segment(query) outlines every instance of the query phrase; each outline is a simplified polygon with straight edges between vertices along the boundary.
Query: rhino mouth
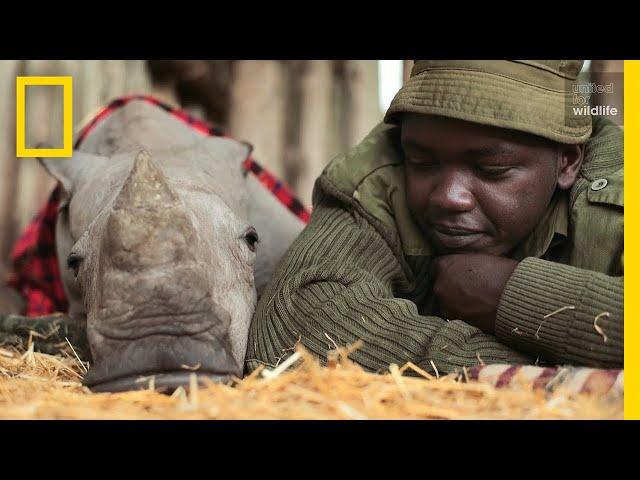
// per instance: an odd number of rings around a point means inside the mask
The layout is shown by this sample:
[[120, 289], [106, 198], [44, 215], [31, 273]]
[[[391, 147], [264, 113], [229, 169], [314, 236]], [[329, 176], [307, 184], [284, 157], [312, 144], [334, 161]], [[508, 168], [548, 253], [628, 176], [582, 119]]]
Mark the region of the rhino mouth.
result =
[[157, 391], [171, 392], [180, 387], [189, 387], [194, 375], [199, 384], [210, 382], [225, 382], [242, 376], [242, 364], [234, 357], [227, 333], [215, 327], [193, 334], [186, 334], [165, 328], [155, 329], [153, 334], [142, 337], [124, 338], [101, 335], [97, 328], [88, 328], [94, 362], [83, 380], [83, 384], [96, 392], [116, 392], [130, 390], [143, 390], [152, 388]]
[[205, 387], [210, 383], [228, 383], [234, 381], [235, 375], [206, 372], [175, 371], [148, 375], [133, 375], [110, 380], [89, 386], [92, 391], [98, 393], [110, 392], [111, 393], [141, 390], [152, 390], [161, 393], [170, 394], [180, 387], [188, 390], [194, 386], [193, 382], [195, 381], [199, 387]]

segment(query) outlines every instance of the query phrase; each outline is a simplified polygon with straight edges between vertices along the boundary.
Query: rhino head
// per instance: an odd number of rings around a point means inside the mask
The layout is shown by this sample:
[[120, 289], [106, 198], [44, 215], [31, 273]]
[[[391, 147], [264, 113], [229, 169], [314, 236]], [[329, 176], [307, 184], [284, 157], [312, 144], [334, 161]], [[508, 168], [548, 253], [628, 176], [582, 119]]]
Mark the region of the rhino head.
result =
[[86, 320], [86, 329], [93, 362], [83, 382], [95, 391], [115, 391], [148, 387], [151, 377], [157, 387], [173, 388], [186, 383], [193, 372], [216, 381], [242, 375], [249, 326], [256, 302], [253, 267], [256, 257], [257, 233], [247, 219], [247, 196], [241, 164], [249, 148], [238, 142], [221, 138], [206, 138], [189, 146], [153, 151], [141, 149], [105, 156], [76, 151], [72, 158], [54, 158], [41, 160], [46, 169], [61, 182], [64, 191], [57, 226], [58, 255], [68, 296], [82, 298], [72, 316]]

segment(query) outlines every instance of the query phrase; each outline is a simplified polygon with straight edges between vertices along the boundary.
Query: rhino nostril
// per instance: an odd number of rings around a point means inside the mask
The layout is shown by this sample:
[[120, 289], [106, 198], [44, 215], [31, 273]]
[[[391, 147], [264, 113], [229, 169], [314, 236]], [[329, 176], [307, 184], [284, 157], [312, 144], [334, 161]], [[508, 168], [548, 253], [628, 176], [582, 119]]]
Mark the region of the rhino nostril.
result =
[[81, 255], [73, 252], [68, 256], [67, 261], [67, 268], [73, 270], [75, 276], [77, 277], [79, 269], [84, 259], [85, 258]]

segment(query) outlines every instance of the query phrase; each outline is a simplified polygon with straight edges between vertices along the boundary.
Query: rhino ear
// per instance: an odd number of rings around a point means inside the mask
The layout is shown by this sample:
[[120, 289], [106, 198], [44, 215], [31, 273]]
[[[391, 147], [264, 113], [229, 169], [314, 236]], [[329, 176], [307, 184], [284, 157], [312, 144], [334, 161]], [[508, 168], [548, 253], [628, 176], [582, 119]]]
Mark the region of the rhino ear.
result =
[[70, 196], [82, 175], [88, 171], [88, 167], [103, 162], [108, 158], [79, 151], [74, 151], [72, 158], [37, 158], [40, 163], [50, 175], [59, 181], [62, 185], [66, 193]]

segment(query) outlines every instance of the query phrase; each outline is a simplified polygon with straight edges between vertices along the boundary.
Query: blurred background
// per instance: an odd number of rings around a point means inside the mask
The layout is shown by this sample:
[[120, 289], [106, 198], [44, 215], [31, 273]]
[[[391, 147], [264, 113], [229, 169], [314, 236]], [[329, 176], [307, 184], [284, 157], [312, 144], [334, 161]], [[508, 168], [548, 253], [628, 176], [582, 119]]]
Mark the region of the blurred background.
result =
[[[379, 122], [396, 92], [409, 75], [413, 60], [290, 60], [286, 61], [178, 60], [0, 60], [0, 279], [8, 267], [12, 246], [26, 225], [47, 199], [55, 183], [33, 158], [15, 158], [15, 76], [73, 76], [73, 133], [78, 131], [110, 100], [125, 94], [151, 94], [171, 105], [183, 108], [202, 119], [225, 128], [234, 137], [254, 144], [254, 159], [289, 185], [303, 203], [310, 206], [313, 183], [328, 161], [335, 155], [355, 145]], [[62, 144], [62, 87], [28, 87], [26, 94], [26, 146], [33, 148], [43, 141], [58, 149]], [[622, 71], [622, 62], [594, 60], [585, 64], [585, 71]]]

